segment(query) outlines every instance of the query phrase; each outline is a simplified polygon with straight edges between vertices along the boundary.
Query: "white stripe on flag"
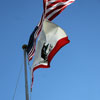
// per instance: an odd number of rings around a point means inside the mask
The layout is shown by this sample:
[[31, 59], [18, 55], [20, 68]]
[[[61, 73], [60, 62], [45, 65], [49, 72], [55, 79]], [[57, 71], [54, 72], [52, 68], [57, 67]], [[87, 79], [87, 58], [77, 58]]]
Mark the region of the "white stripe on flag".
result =
[[46, 17], [48, 18], [46, 19], [49, 19], [55, 14], [62, 9], [58, 9], [54, 11]]

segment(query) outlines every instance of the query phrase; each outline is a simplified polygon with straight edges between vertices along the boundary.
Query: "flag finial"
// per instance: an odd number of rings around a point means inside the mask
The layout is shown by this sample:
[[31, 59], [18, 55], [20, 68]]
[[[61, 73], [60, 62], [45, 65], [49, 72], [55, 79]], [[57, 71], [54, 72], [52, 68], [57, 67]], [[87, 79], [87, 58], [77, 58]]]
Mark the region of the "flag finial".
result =
[[27, 50], [27, 45], [25, 43], [22, 47], [22, 48]]

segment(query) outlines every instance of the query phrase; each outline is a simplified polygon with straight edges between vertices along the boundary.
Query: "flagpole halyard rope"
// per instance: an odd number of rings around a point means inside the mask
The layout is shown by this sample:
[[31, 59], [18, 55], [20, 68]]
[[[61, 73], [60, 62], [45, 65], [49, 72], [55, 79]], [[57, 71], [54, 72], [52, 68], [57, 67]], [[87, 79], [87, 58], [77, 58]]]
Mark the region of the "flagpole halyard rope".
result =
[[30, 100], [31, 100], [32, 93], [31, 90], [31, 81], [32, 83], [31, 79], [32, 81], [31, 74], [31, 67], [29, 65], [30, 77]]
[[19, 81], [21, 74], [23, 66], [24, 65], [21, 65], [20, 70], [18, 76], [17, 83], [16, 81], [16, 86], [14, 92], [12, 99], [13, 100], [15, 99], [16, 93], [18, 86]]

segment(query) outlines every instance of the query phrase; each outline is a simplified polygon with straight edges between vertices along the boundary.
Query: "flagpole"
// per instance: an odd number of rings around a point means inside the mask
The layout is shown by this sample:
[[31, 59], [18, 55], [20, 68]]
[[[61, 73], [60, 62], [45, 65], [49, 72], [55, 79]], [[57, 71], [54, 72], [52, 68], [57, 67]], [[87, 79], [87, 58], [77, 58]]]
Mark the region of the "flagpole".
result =
[[24, 64], [25, 76], [25, 90], [26, 96], [26, 100], [30, 100], [29, 99], [28, 87], [27, 74], [27, 66], [26, 61], [26, 57], [27, 45], [24, 44], [22, 47], [24, 51]]

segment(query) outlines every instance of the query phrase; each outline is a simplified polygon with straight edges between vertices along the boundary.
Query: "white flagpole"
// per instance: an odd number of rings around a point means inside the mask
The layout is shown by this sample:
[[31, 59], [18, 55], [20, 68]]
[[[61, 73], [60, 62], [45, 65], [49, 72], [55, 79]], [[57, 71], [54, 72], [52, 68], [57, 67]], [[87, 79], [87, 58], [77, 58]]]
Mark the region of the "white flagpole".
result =
[[26, 96], [26, 100], [29, 100], [28, 87], [27, 74], [27, 66], [26, 61], [26, 57], [27, 45], [23, 45], [22, 47], [24, 51], [24, 63], [25, 75], [25, 90]]

